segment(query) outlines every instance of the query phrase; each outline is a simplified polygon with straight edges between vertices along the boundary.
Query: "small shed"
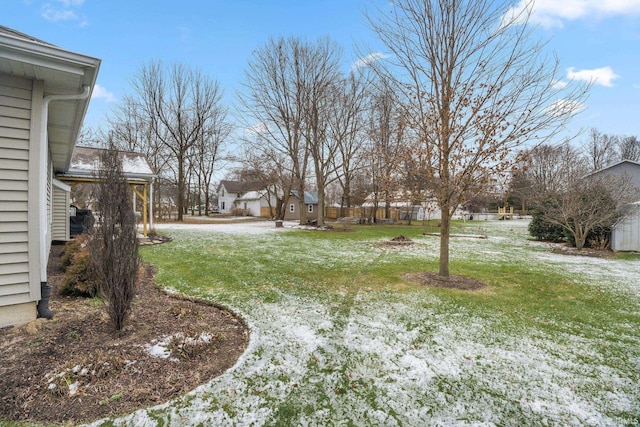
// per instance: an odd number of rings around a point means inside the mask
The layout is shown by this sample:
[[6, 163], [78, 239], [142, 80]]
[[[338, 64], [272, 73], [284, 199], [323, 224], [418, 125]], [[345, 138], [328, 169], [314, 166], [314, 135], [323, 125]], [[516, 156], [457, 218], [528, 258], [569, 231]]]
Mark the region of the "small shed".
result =
[[631, 251], [640, 252], [640, 201], [638, 201], [629, 205], [627, 210], [624, 216], [614, 224], [612, 228], [611, 243], [611, 249], [614, 251]]
[[[305, 216], [308, 222], [309, 221], [317, 220], [319, 216], [318, 197], [317, 192], [305, 191], [304, 194], [304, 203], [306, 207], [306, 212]], [[284, 219], [289, 221], [294, 220], [300, 220], [299, 203], [300, 196], [298, 190], [292, 190], [288, 199], [287, 202]]]

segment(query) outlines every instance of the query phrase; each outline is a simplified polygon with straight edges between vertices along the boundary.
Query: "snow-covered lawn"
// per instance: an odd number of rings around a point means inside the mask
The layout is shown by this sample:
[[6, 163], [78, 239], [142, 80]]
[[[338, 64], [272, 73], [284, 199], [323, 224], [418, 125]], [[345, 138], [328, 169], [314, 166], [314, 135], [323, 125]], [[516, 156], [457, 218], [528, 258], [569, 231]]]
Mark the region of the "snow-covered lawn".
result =
[[[168, 288], [224, 303], [244, 315], [251, 328], [250, 346], [233, 369], [181, 398], [107, 423], [132, 426], [179, 425], [246, 426], [278, 425], [329, 426], [338, 425], [379, 426], [540, 426], [552, 425], [599, 426], [638, 425], [640, 408], [640, 261], [603, 259], [551, 254], [544, 244], [526, 240], [526, 221], [474, 222], [464, 232], [489, 235], [488, 239], [453, 239], [452, 244], [452, 265], [458, 262], [481, 267], [494, 266], [498, 276], [503, 268], [516, 266], [520, 273], [507, 281], [513, 289], [500, 284], [475, 294], [410, 286], [398, 279], [385, 278], [387, 273], [434, 260], [438, 252], [437, 237], [417, 237], [415, 246], [395, 250], [345, 236], [329, 239], [301, 235], [291, 223], [277, 230], [270, 221], [235, 224], [157, 226], [175, 238], [173, 243], [145, 250], [145, 257], [159, 264], [159, 278]], [[546, 273], [572, 292], [549, 296], [541, 289], [540, 311], [535, 310], [535, 301], [511, 310], [508, 300], [511, 291], [521, 298], [519, 280]], [[177, 266], [165, 265], [159, 259], [171, 259], [182, 253], [220, 260], [210, 272], [200, 260], [183, 260], [179, 268], [201, 268], [203, 279], [186, 284]], [[583, 302], [613, 313], [604, 323], [584, 317], [581, 307]]]

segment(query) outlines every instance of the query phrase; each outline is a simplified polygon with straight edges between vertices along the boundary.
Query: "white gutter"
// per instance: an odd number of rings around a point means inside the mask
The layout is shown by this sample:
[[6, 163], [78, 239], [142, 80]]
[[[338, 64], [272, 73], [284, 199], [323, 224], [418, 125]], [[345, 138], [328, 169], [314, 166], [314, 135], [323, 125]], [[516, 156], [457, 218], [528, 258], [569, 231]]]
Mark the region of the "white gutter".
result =
[[55, 101], [77, 100], [88, 99], [92, 87], [84, 85], [82, 93], [77, 94], [57, 95], [47, 95], [43, 99], [41, 122], [41, 137], [39, 165], [40, 173], [42, 174], [38, 184], [38, 192], [40, 205], [39, 214], [39, 235], [41, 240], [40, 249], [40, 282], [43, 283], [47, 282], [47, 268], [48, 258], [51, 242], [51, 232], [48, 219], [47, 198], [47, 186], [49, 170], [48, 163], [49, 153], [48, 134], [47, 130], [48, 126], [48, 107], [49, 103]]

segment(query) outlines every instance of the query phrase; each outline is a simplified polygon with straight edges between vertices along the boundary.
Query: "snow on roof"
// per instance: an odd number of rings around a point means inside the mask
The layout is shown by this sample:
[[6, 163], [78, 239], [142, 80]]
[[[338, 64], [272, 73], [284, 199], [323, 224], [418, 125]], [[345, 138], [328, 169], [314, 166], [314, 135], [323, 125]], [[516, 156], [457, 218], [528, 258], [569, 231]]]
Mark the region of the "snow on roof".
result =
[[255, 191], [249, 191], [242, 195], [243, 196], [237, 199], [238, 200], [245, 201], [262, 199], [261, 198], [265, 196], [265, 191], [257, 191], [253, 190]]
[[[100, 155], [106, 150], [97, 148], [76, 146], [74, 150], [69, 169], [63, 176], [74, 177], [95, 177], [100, 163]], [[135, 152], [121, 151], [120, 154], [122, 161], [123, 173], [128, 178], [144, 178], [149, 179], [155, 176], [144, 155]]]

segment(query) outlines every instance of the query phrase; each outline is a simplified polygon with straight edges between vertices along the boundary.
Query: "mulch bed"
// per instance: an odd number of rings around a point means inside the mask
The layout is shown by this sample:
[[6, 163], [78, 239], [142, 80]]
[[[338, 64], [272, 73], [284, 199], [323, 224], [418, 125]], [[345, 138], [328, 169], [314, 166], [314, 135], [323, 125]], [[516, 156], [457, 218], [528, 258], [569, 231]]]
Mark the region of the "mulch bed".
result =
[[451, 275], [448, 277], [442, 277], [434, 272], [420, 272], [416, 273], [408, 273], [403, 276], [403, 279], [411, 283], [436, 288], [445, 288], [469, 291], [474, 291], [482, 289], [487, 286], [478, 280], [463, 276], [455, 275]]
[[[123, 337], [117, 338], [112, 334], [104, 308], [97, 300], [63, 297], [56, 293], [62, 277], [59, 254], [63, 246], [54, 246], [50, 257], [49, 282], [54, 288], [50, 307], [56, 313], [52, 320], [41, 319], [24, 326], [0, 329], [0, 351], [2, 358], [0, 369], [0, 419], [48, 423], [79, 423], [132, 412], [137, 409], [162, 403], [188, 392], [226, 371], [234, 365], [247, 346], [248, 329], [243, 319], [231, 312], [213, 305], [174, 297], [159, 291], [154, 284], [152, 268], [145, 266], [134, 302], [131, 317]], [[173, 337], [167, 346], [171, 351], [171, 357], [163, 358], [152, 355], [153, 345], [168, 337]]]
[[584, 248], [579, 250], [566, 244], [551, 244], [550, 250], [552, 253], [565, 255], [580, 256], [584, 256], [598, 258], [608, 258], [613, 256], [613, 252], [609, 250], [603, 249]]
[[413, 245], [415, 242], [411, 239], [402, 235], [393, 238], [389, 240], [383, 241], [380, 244], [383, 246], [391, 247], [406, 246]]

